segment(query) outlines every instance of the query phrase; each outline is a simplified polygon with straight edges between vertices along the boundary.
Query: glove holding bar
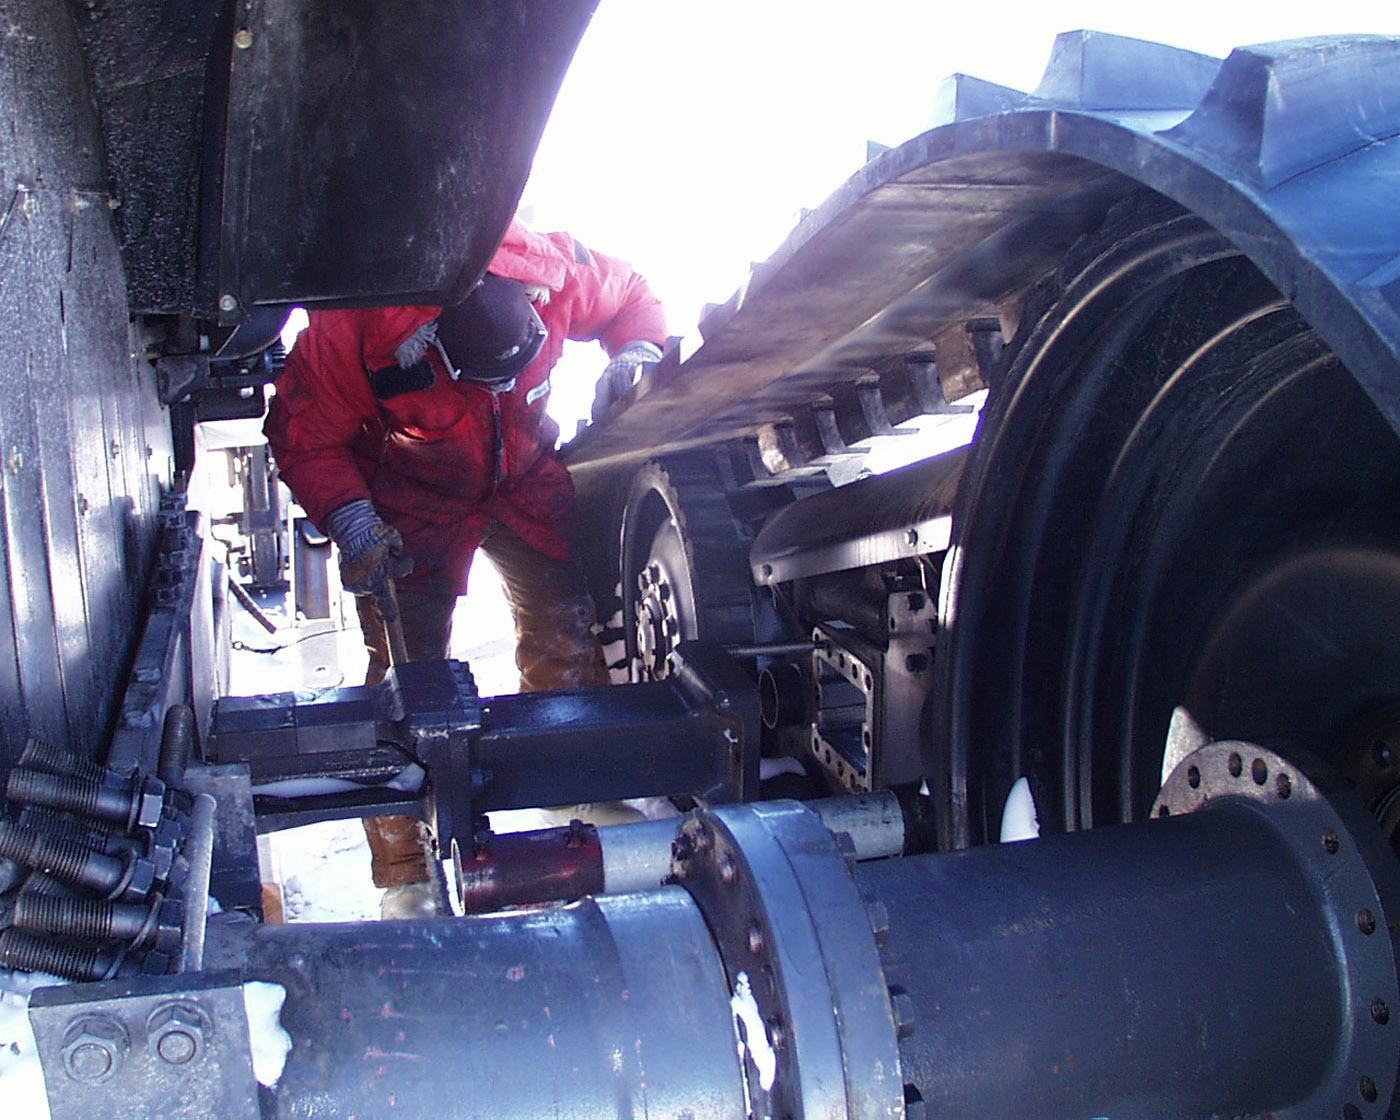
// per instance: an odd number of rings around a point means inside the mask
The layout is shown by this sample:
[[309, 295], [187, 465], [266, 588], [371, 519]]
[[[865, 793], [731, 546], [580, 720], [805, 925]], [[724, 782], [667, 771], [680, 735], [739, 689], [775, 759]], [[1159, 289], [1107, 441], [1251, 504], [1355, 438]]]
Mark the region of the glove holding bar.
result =
[[413, 571], [413, 560], [402, 552], [404, 547], [400, 534], [380, 518], [369, 499], [358, 499], [337, 508], [327, 516], [324, 528], [340, 550], [340, 573], [343, 586], [357, 596], [373, 595], [386, 622], [395, 621], [398, 615], [391, 582]]

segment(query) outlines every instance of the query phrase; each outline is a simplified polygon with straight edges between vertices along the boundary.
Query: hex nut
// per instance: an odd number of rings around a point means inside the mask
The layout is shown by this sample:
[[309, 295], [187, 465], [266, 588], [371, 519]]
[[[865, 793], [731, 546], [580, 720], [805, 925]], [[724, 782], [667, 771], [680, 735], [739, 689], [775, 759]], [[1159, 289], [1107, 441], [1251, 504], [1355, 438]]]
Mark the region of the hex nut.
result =
[[887, 906], [882, 900], [877, 899], [866, 902], [866, 908], [877, 947], [882, 948], [887, 944], [890, 931], [890, 919]]
[[154, 887], [155, 879], [155, 867], [151, 861], [142, 857], [132, 857], [131, 872], [120, 892], [120, 898], [126, 900], [137, 900], [144, 899]]
[[130, 1040], [125, 1027], [118, 1021], [108, 1016], [85, 1015], [74, 1020], [65, 1032], [61, 1053], [63, 1066], [68, 1075], [75, 1080], [93, 1084], [104, 1082], [117, 1072], [130, 1049]]
[[205, 1050], [205, 1036], [210, 1026], [209, 1019], [199, 1007], [186, 1002], [172, 1002], [156, 1008], [147, 1019], [147, 1038], [149, 1051], [156, 1058], [170, 1065], [185, 1065], [202, 1057]]
[[136, 827], [152, 830], [156, 829], [161, 822], [164, 801], [163, 790], [157, 791], [148, 788], [139, 794], [136, 817], [134, 822]]

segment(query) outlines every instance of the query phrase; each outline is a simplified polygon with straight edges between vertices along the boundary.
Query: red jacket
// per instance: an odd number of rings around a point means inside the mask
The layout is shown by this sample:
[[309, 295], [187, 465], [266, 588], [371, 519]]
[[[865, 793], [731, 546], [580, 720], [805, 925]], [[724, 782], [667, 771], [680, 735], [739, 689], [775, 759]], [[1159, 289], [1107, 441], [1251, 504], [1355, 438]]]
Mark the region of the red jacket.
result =
[[[347, 501], [368, 497], [385, 520], [400, 531], [416, 569], [405, 583], [464, 591], [469, 560], [490, 520], [499, 520], [544, 554], [563, 561], [570, 554], [574, 521], [572, 483], [553, 451], [559, 428], [545, 413], [551, 372], [567, 339], [600, 341], [610, 356], [633, 339], [663, 345], [666, 334], [663, 310], [643, 278], [622, 261], [587, 250], [566, 233], [538, 234], [513, 221], [489, 271], [552, 289], [548, 304], [536, 305], [549, 333], [538, 358], [502, 393], [465, 380], [453, 382], [435, 347], [425, 353], [437, 376], [433, 387], [378, 400], [370, 388], [369, 372], [397, 364], [396, 351], [421, 325], [438, 317], [438, 306], [312, 312], [279, 377], [264, 429], [282, 477], [315, 524]], [[497, 456], [494, 415], [499, 410], [502, 448]]]

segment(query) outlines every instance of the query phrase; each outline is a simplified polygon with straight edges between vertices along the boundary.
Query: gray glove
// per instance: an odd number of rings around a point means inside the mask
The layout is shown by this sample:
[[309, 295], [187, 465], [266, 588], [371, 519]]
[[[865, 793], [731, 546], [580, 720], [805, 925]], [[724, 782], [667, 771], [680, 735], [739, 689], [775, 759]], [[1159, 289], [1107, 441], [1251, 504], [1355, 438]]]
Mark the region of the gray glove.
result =
[[340, 567], [342, 586], [356, 596], [373, 595], [381, 602], [381, 614], [388, 595], [389, 581], [409, 574], [413, 568], [413, 560], [403, 554], [403, 542], [399, 533], [380, 518], [369, 500], [359, 499], [337, 508], [327, 516], [324, 529], [340, 549]]
[[632, 387], [641, 375], [661, 360], [663, 351], [648, 341], [635, 340], [627, 343], [613, 356], [596, 384], [595, 395], [591, 410], [592, 418], [596, 421], [606, 413], [615, 401], [624, 396]]

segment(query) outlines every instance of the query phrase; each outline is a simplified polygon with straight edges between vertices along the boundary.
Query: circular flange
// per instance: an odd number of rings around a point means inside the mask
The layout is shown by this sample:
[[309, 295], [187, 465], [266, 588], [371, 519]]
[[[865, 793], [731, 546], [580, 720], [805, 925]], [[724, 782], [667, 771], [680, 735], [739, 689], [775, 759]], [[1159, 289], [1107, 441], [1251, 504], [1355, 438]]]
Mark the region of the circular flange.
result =
[[1343, 783], [1322, 773], [1314, 774], [1257, 745], [1235, 740], [1210, 743], [1185, 758], [1168, 777], [1153, 807], [1153, 816], [1180, 815], [1224, 804], [1256, 808], [1289, 849], [1330, 915], [1334, 953], [1349, 995], [1348, 1018], [1338, 1026], [1337, 1059], [1327, 1080], [1309, 1100], [1275, 1115], [1280, 1120], [1327, 1116], [1350, 1120], [1379, 1120], [1388, 1115], [1400, 1068], [1400, 984], [1396, 946], [1389, 931], [1400, 928], [1400, 870], [1374, 819]]
[[903, 1114], [903, 1085], [894, 1016], [867, 910], [852, 879], [844, 853], [817, 816], [796, 802], [783, 801], [699, 811], [686, 819], [673, 846], [673, 875], [693, 895], [709, 925], [726, 968], [744, 1052], [752, 1116], [886, 1118]]

